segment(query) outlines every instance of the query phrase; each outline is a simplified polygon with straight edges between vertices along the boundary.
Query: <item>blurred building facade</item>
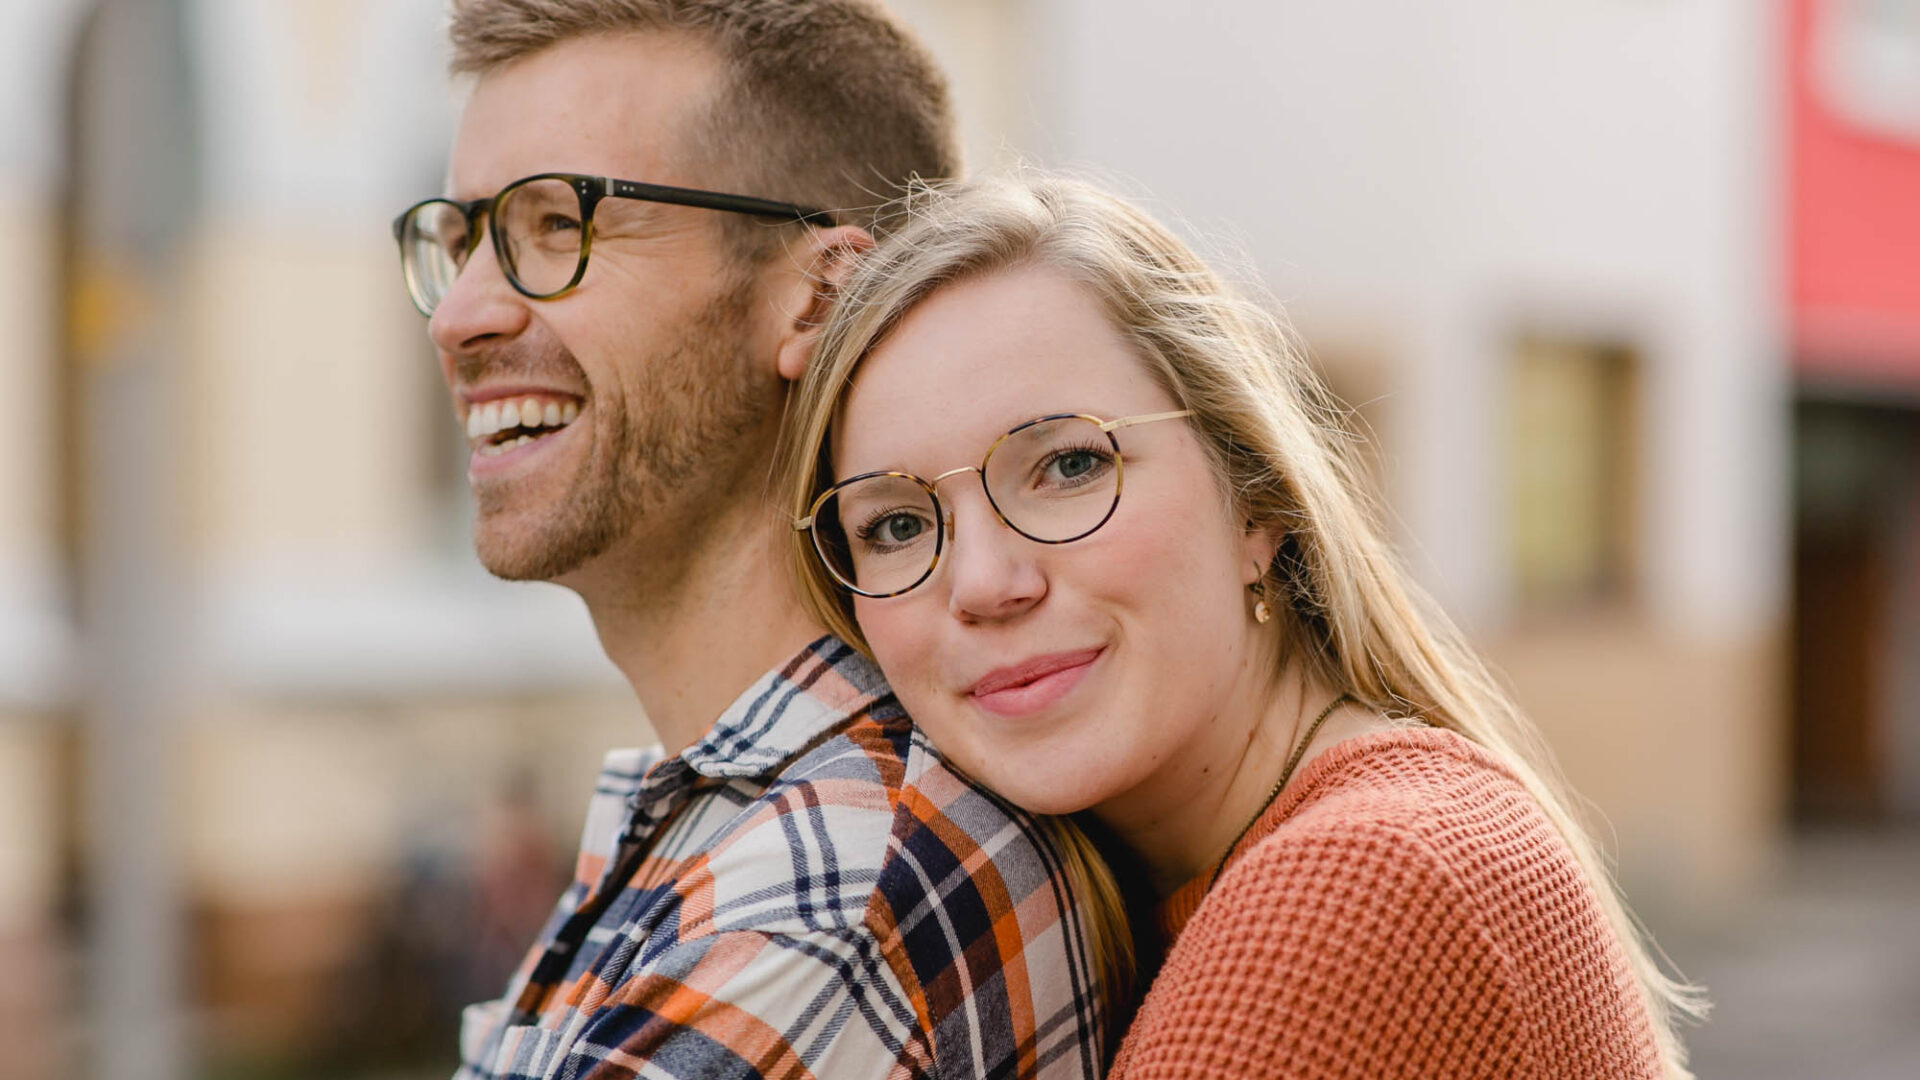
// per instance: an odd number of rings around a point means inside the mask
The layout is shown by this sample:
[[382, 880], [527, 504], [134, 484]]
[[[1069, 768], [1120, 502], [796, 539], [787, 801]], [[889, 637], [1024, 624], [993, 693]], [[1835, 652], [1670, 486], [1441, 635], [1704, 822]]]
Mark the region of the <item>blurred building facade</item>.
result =
[[1920, 505], [1920, 12], [1915, 5], [1798, 2], [1792, 4], [1788, 112], [1790, 139], [1789, 341], [1796, 393], [1794, 606], [1793, 791], [1796, 808], [1806, 817], [1855, 822], [1920, 818]]
[[[1379, 477], [1414, 567], [1495, 658], [1608, 828], [1632, 895], [1660, 924], [1721, 912], [1763, 881], [1794, 809], [1862, 818], [1920, 814], [1920, 491], [1913, 409], [1920, 396], [1920, 127], [1920, 15], [1872, 0], [1271, 4], [1134, 0], [899, 0], [952, 71], [975, 169], [1023, 156], [1111, 176], [1275, 291], [1338, 391], [1374, 429]], [[457, 100], [442, 76], [441, 0], [188, 0], [202, 191], [175, 282], [184, 310], [165, 408], [182, 466], [184, 701], [171, 735], [182, 776], [170, 844], [181, 859], [188, 1026], [208, 1062], [402, 1062], [426, 1040], [444, 1065], [452, 1022], [426, 1005], [486, 992], [552, 891], [600, 751], [645, 737], [645, 725], [569, 593], [487, 580], [468, 550], [462, 452], [419, 321], [401, 290], [386, 222], [404, 204], [437, 190]], [[57, 276], [74, 143], [67, 87], [112, 76], [75, 59], [89, 0], [13, 0], [0, 64], [0, 386], [19, 403], [0, 465], [0, 967], [35, 974], [0, 985], [0, 1044], [33, 1048], [0, 1076], [67, 1076], [84, 1056], [72, 1018], [87, 860], [78, 689], [88, 677], [74, 593], [84, 382], [72, 374], [91, 311], [117, 294]]]

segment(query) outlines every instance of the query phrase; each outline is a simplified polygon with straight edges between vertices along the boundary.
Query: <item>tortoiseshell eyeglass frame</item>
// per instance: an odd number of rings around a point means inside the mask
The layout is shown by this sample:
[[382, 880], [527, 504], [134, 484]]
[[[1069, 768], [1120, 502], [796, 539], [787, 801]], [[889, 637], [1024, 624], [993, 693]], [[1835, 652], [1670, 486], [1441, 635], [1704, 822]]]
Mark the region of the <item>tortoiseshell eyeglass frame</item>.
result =
[[[952, 533], [952, 520], [942, 506], [935, 486], [948, 478], [966, 472], [977, 472], [989, 503], [998, 519], [1014, 532], [1037, 543], [1056, 545], [1077, 541], [1101, 529], [1116, 513], [1124, 480], [1124, 458], [1114, 432], [1122, 428], [1194, 416], [1193, 410], [1178, 410], [1106, 420], [1093, 415], [1077, 413], [1054, 413], [1023, 422], [994, 440], [978, 466], [959, 466], [929, 480], [910, 473], [888, 470], [871, 471], [837, 481], [819, 494], [810, 504], [807, 516], [792, 522], [795, 531], [808, 531], [818, 562], [839, 586], [856, 595], [876, 599], [902, 595], [923, 583], [937, 570], [946, 538]], [[1107, 437], [1113, 452], [1115, 469], [1113, 498], [1102, 517], [1087, 529], [1067, 538], [1051, 539], [1034, 536], [1009, 519], [986, 482], [986, 469], [995, 451], [1010, 438], [1036, 425], [1067, 419], [1086, 420]], [[926, 491], [940, 525], [935, 531], [935, 551], [925, 571], [910, 584], [890, 592], [874, 592], [861, 589], [836, 570], [827, 552], [821, 546], [824, 541], [813, 525], [820, 510], [835, 494], [851, 485], [877, 477], [895, 477], [913, 482]]]
[[403, 274], [414, 306], [429, 318], [445, 294], [434, 296], [410, 256], [409, 231], [423, 209], [440, 203], [453, 207], [467, 223], [467, 246], [455, 261], [456, 272], [463, 267], [479, 244], [481, 218], [492, 221], [500, 204], [516, 190], [534, 182], [555, 180], [567, 182], [578, 198], [581, 224], [579, 254], [571, 278], [557, 289], [541, 292], [528, 287], [514, 271], [512, 256], [500, 231], [490, 228], [497, 261], [510, 285], [523, 295], [536, 300], [554, 299], [576, 288], [584, 277], [590, 256], [595, 208], [605, 198], [618, 198], [717, 210], [828, 228], [838, 223], [834, 213], [776, 200], [582, 174], [551, 172], [524, 177], [511, 183], [494, 196], [462, 202], [444, 198], [429, 198], [412, 205], [395, 218], [391, 227], [401, 255]]

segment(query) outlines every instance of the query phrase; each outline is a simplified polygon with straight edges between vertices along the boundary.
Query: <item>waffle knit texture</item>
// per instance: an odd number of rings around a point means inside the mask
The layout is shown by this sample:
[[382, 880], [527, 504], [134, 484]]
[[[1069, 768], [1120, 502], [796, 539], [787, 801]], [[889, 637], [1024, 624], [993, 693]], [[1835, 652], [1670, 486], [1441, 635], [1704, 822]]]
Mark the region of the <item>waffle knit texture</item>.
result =
[[1350, 738], [1310, 762], [1230, 854], [1229, 867], [1209, 892], [1204, 881], [1169, 899], [1167, 915], [1178, 924], [1183, 901], [1202, 891], [1138, 1013], [1109, 1075], [1124, 1080], [1393, 1077], [1655, 1078], [1662, 1074], [1651, 1018], [1622, 946], [1569, 848], [1521, 783], [1477, 745], [1447, 730], [1412, 728]]

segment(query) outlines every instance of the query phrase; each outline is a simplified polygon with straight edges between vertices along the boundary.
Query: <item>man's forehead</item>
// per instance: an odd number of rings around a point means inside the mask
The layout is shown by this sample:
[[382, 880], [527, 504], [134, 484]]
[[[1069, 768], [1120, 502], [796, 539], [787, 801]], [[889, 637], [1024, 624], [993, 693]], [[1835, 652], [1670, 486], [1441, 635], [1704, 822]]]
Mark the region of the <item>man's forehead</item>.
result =
[[447, 194], [460, 199], [489, 195], [515, 179], [538, 172], [567, 171], [697, 187], [689, 152], [691, 128], [717, 89], [722, 65], [710, 47], [686, 36], [650, 33], [597, 36], [564, 42], [479, 76], [466, 99], [449, 160]]

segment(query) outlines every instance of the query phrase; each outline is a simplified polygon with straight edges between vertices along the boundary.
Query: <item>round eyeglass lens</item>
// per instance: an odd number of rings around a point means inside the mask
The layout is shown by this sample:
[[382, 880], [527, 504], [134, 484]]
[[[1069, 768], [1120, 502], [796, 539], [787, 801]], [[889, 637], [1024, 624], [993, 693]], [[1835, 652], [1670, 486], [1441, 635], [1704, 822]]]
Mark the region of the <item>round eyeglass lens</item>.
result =
[[498, 232], [507, 270], [525, 291], [539, 297], [560, 292], [572, 284], [581, 267], [585, 231], [581, 216], [581, 202], [570, 181], [543, 177], [518, 184], [503, 192], [496, 203], [493, 226]]
[[836, 490], [815, 512], [812, 532], [815, 546], [827, 568], [841, 583], [858, 592], [873, 595], [886, 595], [906, 590], [921, 581], [933, 567], [941, 548], [939, 508], [924, 486], [911, 479], [887, 474], [860, 479]]
[[468, 254], [470, 241], [466, 219], [459, 207], [448, 201], [434, 200], [421, 203], [408, 214], [403, 227], [402, 240], [403, 263], [408, 285], [416, 303], [424, 311], [430, 314], [453, 285]]
[[1120, 459], [1116, 441], [1096, 423], [1083, 417], [1060, 417], [1033, 422], [1014, 430], [995, 445], [986, 461], [984, 475], [987, 493], [1002, 516], [1012, 527], [1033, 540], [1054, 543], [1079, 539], [1103, 525], [1116, 507], [1120, 486]]

